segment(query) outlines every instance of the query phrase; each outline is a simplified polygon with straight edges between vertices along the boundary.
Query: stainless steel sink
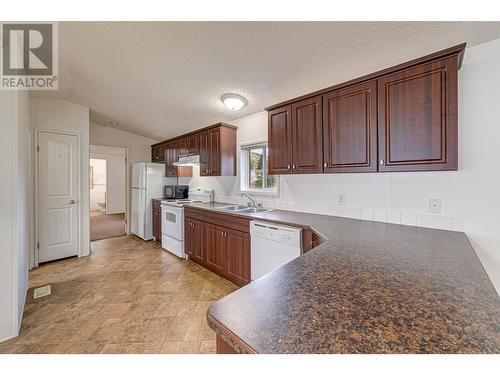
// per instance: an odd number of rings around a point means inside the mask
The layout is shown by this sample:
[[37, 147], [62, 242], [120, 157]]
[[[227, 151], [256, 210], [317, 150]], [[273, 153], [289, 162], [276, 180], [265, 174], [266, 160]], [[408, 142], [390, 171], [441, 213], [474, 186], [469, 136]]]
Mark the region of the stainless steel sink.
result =
[[257, 213], [270, 211], [269, 209], [263, 208], [250, 207], [238, 205], [227, 205], [229, 206], [224, 206], [216, 208], [216, 210], [228, 212], [242, 213], [244, 214]]
[[247, 209], [249, 207], [237, 205], [231, 205], [229, 206], [225, 206], [217, 208], [215, 209], [222, 211], [239, 211]]
[[251, 207], [237, 212], [240, 213], [258, 213], [270, 211], [270, 209], [260, 208]]

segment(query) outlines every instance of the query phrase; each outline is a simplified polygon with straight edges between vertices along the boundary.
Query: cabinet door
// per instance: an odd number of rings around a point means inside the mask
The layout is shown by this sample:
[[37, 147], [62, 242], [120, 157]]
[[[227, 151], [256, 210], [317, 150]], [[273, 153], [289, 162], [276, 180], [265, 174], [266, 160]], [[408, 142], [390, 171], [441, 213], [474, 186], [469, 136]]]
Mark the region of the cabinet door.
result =
[[152, 220], [153, 226], [153, 236], [155, 241], [161, 241], [161, 211], [159, 212], [158, 208], [153, 208], [152, 212], [153, 218], [153, 222]]
[[322, 136], [322, 114], [321, 95], [291, 104], [292, 117], [291, 121], [292, 127], [292, 173], [321, 173], [323, 169]]
[[291, 106], [285, 106], [269, 111], [268, 116], [268, 132], [269, 174], [288, 174], [292, 173], [291, 164], [292, 166], [292, 142], [291, 119]]
[[189, 150], [188, 145], [188, 141], [187, 137], [183, 137], [178, 140], [178, 153], [179, 155], [183, 155], [187, 154]]
[[177, 167], [172, 164], [176, 161], [177, 161], [178, 145], [178, 141], [173, 141], [168, 143], [167, 143], [165, 151], [165, 175], [168, 177], [173, 177], [177, 176]]
[[210, 157], [209, 136], [209, 131], [204, 131], [199, 134], [200, 150], [200, 176], [209, 176], [210, 165], [211, 163]]
[[378, 88], [379, 170], [384, 171], [457, 170], [457, 56], [448, 58], [402, 71], [379, 79]]
[[159, 146], [152, 146], [151, 149], [151, 162], [158, 162], [159, 158]]
[[206, 252], [205, 257], [205, 264], [215, 272], [219, 273], [223, 273], [224, 259], [224, 242], [225, 240], [224, 231], [217, 227], [206, 223], [205, 228], [205, 248]]
[[185, 249], [190, 258], [198, 263], [203, 264], [204, 262], [205, 232], [205, 224], [196, 220], [185, 218]]
[[224, 244], [224, 273], [228, 279], [241, 286], [250, 283], [250, 238], [248, 234], [244, 233], [240, 233], [235, 231], [224, 229], [224, 235], [225, 239]]
[[199, 133], [195, 133], [195, 134], [190, 135], [187, 137], [188, 151], [191, 154], [198, 154], [199, 152]]
[[220, 176], [221, 173], [220, 168], [221, 157], [220, 146], [220, 128], [215, 128], [217, 129], [212, 129], [208, 131], [209, 135], [209, 145], [210, 163], [209, 175], [214, 176]]
[[333, 91], [323, 96], [323, 136], [324, 172], [368, 172], [377, 170], [377, 104], [376, 100], [377, 86], [376, 80]]
[[196, 245], [195, 242], [196, 240], [194, 231], [193, 220], [188, 218], [185, 218], [184, 232], [185, 242], [184, 240], [185, 249], [185, 253], [187, 254], [190, 259], [192, 259], [195, 252], [194, 250]]

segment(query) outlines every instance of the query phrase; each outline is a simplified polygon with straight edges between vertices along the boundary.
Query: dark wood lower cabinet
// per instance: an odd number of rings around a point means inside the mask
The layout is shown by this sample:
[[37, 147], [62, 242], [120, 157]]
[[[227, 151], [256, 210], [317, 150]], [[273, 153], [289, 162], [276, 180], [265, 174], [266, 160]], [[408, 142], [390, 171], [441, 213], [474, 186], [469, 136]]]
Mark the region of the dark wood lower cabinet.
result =
[[238, 285], [244, 285], [250, 282], [250, 237], [248, 234], [225, 229], [224, 232], [223, 253], [224, 257], [224, 273], [226, 278]]
[[[189, 259], [194, 261], [227, 279], [239, 286], [247, 285], [250, 281], [250, 237], [249, 233], [215, 224], [220, 222], [220, 215], [214, 214], [214, 218], [213, 222], [201, 221], [188, 216], [191, 210], [186, 210], [185, 227], [185, 249]], [[226, 222], [228, 226], [232, 225], [231, 217], [228, 217]], [[240, 229], [243, 227], [241, 223], [236, 223], [236, 227]], [[209, 216], [205, 215], [204, 220], [210, 220]], [[195, 212], [192, 216], [196, 216]]]
[[155, 241], [161, 242], [162, 231], [161, 230], [162, 215], [161, 210], [161, 201], [159, 200], [153, 199], [153, 236]]
[[199, 263], [203, 264], [205, 257], [204, 246], [205, 248], [205, 223], [196, 220], [185, 218], [185, 250], [189, 258]]
[[225, 342], [219, 334], [217, 334], [216, 337], [216, 353], [219, 354], [240, 354], [234, 350], [230, 345]]
[[224, 235], [225, 232], [219, 227], [209, 224], [205, 224], [205, 245], [206, 251], [205, 264], [211, 269], [219, 274], [224, 272], [224, 250], [223, 252], [225, 238]]

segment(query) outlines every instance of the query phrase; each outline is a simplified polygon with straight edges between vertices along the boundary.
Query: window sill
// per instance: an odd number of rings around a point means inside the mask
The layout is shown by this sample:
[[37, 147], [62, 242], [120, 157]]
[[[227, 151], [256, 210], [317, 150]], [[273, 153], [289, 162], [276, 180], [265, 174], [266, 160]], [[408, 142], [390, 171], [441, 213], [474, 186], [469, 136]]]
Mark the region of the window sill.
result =
[[279, 197], [280, 194], [279, 191], [273, 190], [253, 189], [240, 189], [240, 193], [248, 193], [254, 195], [266, 196]]

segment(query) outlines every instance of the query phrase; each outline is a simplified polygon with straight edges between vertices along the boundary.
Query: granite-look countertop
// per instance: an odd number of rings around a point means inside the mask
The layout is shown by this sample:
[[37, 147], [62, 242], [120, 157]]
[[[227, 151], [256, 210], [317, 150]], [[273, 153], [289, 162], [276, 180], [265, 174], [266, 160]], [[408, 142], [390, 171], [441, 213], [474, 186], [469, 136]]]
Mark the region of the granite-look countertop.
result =
[[[500, 299], [464, 233], [374, 222], [280, 210], [243, 216], [269, 221], [309, 227], [327, 239], [324, 243], [291, 262], [213, 304], [206, 313], [210, 326], [237, 351], [243, 353], [500, 353]], [[199, 208], [213, 210], [221, 203], [191, 205]]]

